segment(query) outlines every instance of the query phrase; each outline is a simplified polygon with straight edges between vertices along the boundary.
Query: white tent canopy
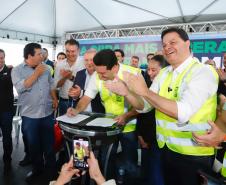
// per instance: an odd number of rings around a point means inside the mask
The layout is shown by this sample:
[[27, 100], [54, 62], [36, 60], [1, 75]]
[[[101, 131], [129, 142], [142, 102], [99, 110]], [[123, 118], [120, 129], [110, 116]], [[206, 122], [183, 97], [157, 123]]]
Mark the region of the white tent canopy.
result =
[[39, 39], [43, 37], [43, 42], [46, 42], [45, 37], [62, 37], [67, 32], [73, 32], [103, 29], [121, 28], [135, 26], [145, 26], [167, 24], [171, 24], [186, 23], [204, 21], [213, 21], [226, 19], [225, 0], [144, 0], [0, 0], [1, 4], [0, 23], [0, 37], [6, 37], [18, 39], [28, 38], [24, 40], [32, 40], [35, 34]]

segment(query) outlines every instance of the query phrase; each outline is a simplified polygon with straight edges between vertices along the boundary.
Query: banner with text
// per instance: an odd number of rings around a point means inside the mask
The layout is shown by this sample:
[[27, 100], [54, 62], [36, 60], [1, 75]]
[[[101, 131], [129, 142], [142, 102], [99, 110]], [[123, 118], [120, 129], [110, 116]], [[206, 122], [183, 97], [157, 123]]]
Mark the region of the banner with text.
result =
[[[135, 55], [140, 58], [140, 66], [144, 67], [147, 65], [146, 56], [149, 53], [154, 53], [158, 51], [162, 50], [161, 40], [160, 36], [143, 36], [139, 37], [115, 38], [105, 39], [83, 40], [79, 40], [81, 47], [80, 54], [82, 57], [88, 48], [94, 48], [99, 51], [103, 49], [111, 49], [113, 50], [118, 49], [122, 49], [125, 54], [125, 58], [124, 63], [129, 64], [132, 56]], [[198, 58], [202, 63], [209, 59], [213, 59], [216, 63], [218, 67], [222, 67], [222, 53], [226, 52], [226, 34], [193, 34], [189, 35], [191, 42], [191, 48], [194, 56]]]

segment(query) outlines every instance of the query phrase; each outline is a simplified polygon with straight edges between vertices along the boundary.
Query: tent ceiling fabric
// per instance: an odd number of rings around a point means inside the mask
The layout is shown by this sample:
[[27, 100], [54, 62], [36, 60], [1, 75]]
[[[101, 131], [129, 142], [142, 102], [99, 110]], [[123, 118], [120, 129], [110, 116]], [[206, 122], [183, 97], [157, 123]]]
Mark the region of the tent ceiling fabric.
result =
[[1, 4], [0, 23], [0, 29], [4, 29], [43, 35], [61, 37], [66, 32], [73, 32], [93, 30], [131, 27], [138, 26], [145, 26], [167, 24], [188, 23], [192, 21], [196, 22], [203, 21], [226, 20], [225, 0], [145, 0], [37, 0], [0, 0]]

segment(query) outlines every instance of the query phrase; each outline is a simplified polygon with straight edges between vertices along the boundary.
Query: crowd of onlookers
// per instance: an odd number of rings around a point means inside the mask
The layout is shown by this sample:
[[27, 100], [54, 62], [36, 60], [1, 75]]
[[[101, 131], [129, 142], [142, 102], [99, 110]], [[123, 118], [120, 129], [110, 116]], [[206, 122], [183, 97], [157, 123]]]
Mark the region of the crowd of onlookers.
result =
[[[192, 183], [191, 176], [191, 171], [198, 168], [196, 163], [201, 166], [213, 166], [213, 151], [211, 147], [219, 148], [219, 144], [225, 139], [226, 124], [224, 119], [225, 115], [226, 77], [226, 53], [223, 53], [223, 69], [217, 69], [214, 60], [205, 61], [206, 65], [200, 64], [190, 51], [189, 39], [181, 29], [170, 29], [162, 33], [163, 52], [147, 53], [147, 69], [142, 71], [139, 67], [139, 57], [135, 55], [131, 57], [130, 65], [122, 64], [125, 56], [122, 49], [97, 51], [93, 49], [88, 49], [81, 60], [79, 56], [80, 46], [78, 41], [72, 39], [65, 41], [65, 52], [57, 53], [57, 59], [55, 63], [48, 59], [48, 50], [37, 43], [29, 43], [24, 48], [24, 61], [19, 65], [13, 68], [5, 65], [5, 51], [0, 48], [0, 124], [3, 140], [3, 151], [4, 173], [9, 175], [11, 170], [12, 138], [12, 125], [14, 113], [14, 106], [13, 85], [16, 89], [18, 94], [17, 104], [22, 121], [22, 129], [25, 152], [24, 159], [18, 163], [22, 166], [32, 165], [32, 169], [25, 178], [28, 183], [32, 183], [44, 173], [48, 181], [54, 180], [58, 176], [56, 153], [54, 149], [54, 127], [56, 115], [63, 115], [74, 116], [83, 111], [113, 114], [118, 125], [123, 126], [122, 132], [114, 144], [110, 158], [107, 177], [103, 178], [102, 173], [108, 146], [103, 146], [97, 160], [91, 151], [88, 161], [90, 177], [99, 184], [116, 183], [112, 181], [105, 182], [105, 178], [113, 178], [117, 180], [119, 169], [124, 169], [125, 184], [136, 184], [139, 175], [139, 184], [171, 185], [176, 181], [171, 178], [179, 178], [181, 174], [188, 175], [188, 183]], [[79, 170], [73, 168], [73, 163], [72, 159], [63, 166], [59, 178], [54, 184], [59, 185], [69, 182], [74, 174], [81, 176]], [[200, 129], [207, 120], [211, 128], [207, 127], [208, 132], [197, 131], [195, 127], [190, 130], [179, 130], [176, 126], [183, 128], [184, 123], [200, 123]], [[137, 165], [138, 155], [137, 148], [141, 148], [141, 169]], [[223, 163], [223, 152], [218, 152], [218, 159]], [[121, 152], [117, 153], [119, 141], [121, 145]], [[218, 106], [214, 100], [218, 96]], [[216, 110], [207, 110], [209, 106]], [[190, 168], [184, 169], [190, 162]], [[180, 184], [187, 184], [182, 179]], [[177, 173], [172, 169], [178, 167]], [[66, 156], [63, 161], [70, 160]]]

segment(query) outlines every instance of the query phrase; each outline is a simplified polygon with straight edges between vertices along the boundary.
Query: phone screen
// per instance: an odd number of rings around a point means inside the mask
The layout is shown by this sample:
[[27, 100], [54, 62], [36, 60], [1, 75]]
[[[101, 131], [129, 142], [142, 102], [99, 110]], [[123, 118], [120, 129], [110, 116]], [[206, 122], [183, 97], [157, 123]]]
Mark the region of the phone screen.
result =
[[74, 165], [77, 169], [81, 169], [81, 170], [89, 168], [88, 167], [87, 159], [89, 158], [89, 142], [88, 138], [84, 138], [78, 137], [80, 138], [75, 138], [73, 141], [73, 157]]

